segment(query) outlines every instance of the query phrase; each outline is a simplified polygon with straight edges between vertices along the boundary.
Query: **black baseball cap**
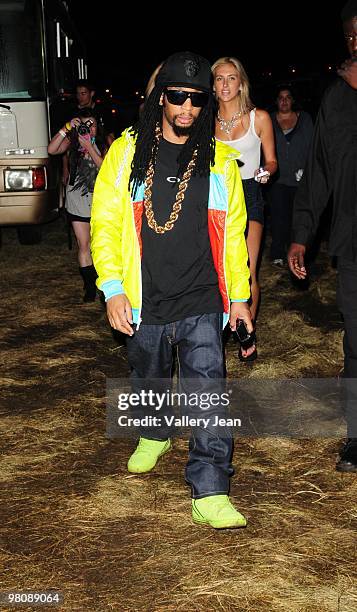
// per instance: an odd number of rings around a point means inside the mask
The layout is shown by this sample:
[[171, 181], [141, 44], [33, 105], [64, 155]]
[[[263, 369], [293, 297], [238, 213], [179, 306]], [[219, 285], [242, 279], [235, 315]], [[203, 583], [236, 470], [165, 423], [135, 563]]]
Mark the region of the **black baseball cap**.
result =
[[209, 61], [203, 57], [188, 51], [176, 53], [170, 56], [163, 64], [156, 78], [156, 85], [164, 87], [170, 86], [179, 87], [187, 87], [203, 91], [208, 93], [211, 91], [212, 75]]

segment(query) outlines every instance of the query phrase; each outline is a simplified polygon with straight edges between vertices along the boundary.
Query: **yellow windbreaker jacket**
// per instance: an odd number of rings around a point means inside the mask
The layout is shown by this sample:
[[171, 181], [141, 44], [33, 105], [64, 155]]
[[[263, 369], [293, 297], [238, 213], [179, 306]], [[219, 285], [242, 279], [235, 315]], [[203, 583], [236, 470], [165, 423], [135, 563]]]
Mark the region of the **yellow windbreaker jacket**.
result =
[[[111, 145], [98, 174], [94, 191], [91, 216], [91, 246], [93, 261], [98, 274], [97, 285], [100, 289], [114, 288], [110, 295], [125, 293], [131, 303], [134, 323], [140, 324], [142, 299], [141, 270], [141, 224], [144, 207], [144, 184], [138, 189], [134, 201], [128, 188], [135, 143], [129, 128]], [[241, 178], [236, 160], [240, 154], [224, 143], [216, 141], [215, 165], [211, 167], [208, 204], [208, 228], [214, 264], [217, 274], [224, 307], [224, 326], [228, 320], [230, 301], [247, 301], [250, 296], [248, 258], [245, 238], [246, 218], [246, 210]]]

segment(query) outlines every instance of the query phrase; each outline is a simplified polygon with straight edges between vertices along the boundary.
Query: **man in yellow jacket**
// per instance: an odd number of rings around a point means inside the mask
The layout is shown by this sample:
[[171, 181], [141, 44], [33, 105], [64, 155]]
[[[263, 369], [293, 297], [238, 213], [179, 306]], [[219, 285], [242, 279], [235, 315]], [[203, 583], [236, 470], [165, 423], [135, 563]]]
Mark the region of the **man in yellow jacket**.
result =
[[[112, 145], [102, 165], [95, 186], [91, 218], [93, 260], [98, 274], [97, 284], [106, 297], [108, 318], [112, 327], [127, 335], [127, 353], [132, 372], [132, 383], [135, 390], [165, 391], [170, 380], [173, 362], [173, 347], [177, 348], [181, 384], [188, 390], [188, 381], [194, 380], [197, 388], [213, 391], [223, 390], [224, 362], [221, 337], [223, 326], [228, 322], [234, 331], [239, 318], [245, 321], [248, 331], [253, 330], [248, 303], [250, 291], [245, 238], [246, 210], [235, 151], [223, 143], [215, 143], [213, 132], [214, 102], [212, 94], [210, 64], [206, 59], [189, 52], [180, 52], [171, 56], [163, 63], [137, 126], [127, 130]], [[213, 416], [221, 415], [220, 408], [206, 407], [203, 416], [208, 419], [208, 426], [203, 425], [202, 413], [193, 421], [189, 458], [185, 477], [192, 490], [192, 513], [194, 522], [220, 528], [245, 526], [246, 520], [228, 500], [229, 480], [233, 472], [231, 464], [232, 438], [228, 428], [215, 429]], [[161, 408], [160, 420], [141, 420], [139, 444], [128, 462], [128, 470], [134, 474], [152, 471], [160, 457], [170, 450], [171, 405], [167, 402]]]

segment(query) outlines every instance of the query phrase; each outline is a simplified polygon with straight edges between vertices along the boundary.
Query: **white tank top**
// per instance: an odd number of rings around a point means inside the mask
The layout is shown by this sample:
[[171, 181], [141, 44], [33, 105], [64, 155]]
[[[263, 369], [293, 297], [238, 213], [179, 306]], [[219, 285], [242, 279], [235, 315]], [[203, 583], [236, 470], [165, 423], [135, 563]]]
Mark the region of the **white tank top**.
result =
[[255, 121], [255, 114], [256, 108], [250, 111], [250, 124], [246, 133], [241, 137], [235, 140], [229, 141], [221, 141], [235, 149], [241, 153], [239, 159], [244, 165], [239, 165], [242, 180], [249, 179], [254, 177], [254, 171], [259, 168], [261, 155], [261, 141], [258, 135], [256, 134], [254, 125]]

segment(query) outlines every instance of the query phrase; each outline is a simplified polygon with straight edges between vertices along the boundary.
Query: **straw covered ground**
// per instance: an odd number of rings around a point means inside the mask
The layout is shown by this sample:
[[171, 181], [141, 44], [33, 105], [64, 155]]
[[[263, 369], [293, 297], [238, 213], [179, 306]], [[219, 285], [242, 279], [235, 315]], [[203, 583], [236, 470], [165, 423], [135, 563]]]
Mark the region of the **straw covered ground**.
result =
[[[46, 227], [41, 245], [19, 246], [14, 229], [4, 229], [1, 256], [1, 401], [1, 502], [0, 590], [60, 590], [65, 599], [58, 609], [68, 611], [145, 611], [214, 610], [248, 612], [350, 612], [357, 609], [356, 562], [357, 477], [336, 472], [334, 466], [340, 443], [340, 439], [246, 438], [236, 441], [231, 497], [249, 520], [246, 530], [214, 531], [191, 523], [189, 491], [182, 477], [188, 450], [186, 440], [179, 440], [151, 475], [133, 476], [126, 472], [126, 462], [134, 441], [105, 438], [105, 377], [128, 376], [124, 344], [112, 335], [101, 303], [82, 305], [75, 250], [68, 251], [64, 224], [61, 219]], [[337, 377], [342, 369], [341, 324], [335, 303], [335, 272], [323, 250], [316, 263], [309, 292], [292, 287], [287, 271], [273, 268], [264, 258], [261, 273], [263, 297], [259, 326], [259, 359], [252, 367], [239, 363], [235, 343], [227, 343], [227, 376], [257, 379], [303, 377]]]

